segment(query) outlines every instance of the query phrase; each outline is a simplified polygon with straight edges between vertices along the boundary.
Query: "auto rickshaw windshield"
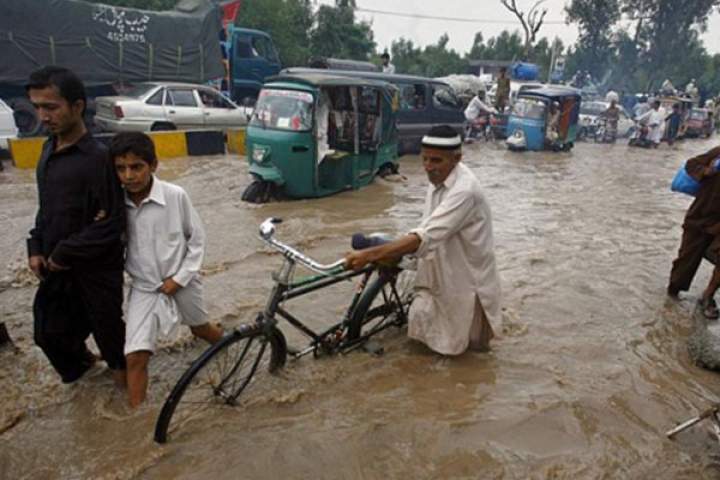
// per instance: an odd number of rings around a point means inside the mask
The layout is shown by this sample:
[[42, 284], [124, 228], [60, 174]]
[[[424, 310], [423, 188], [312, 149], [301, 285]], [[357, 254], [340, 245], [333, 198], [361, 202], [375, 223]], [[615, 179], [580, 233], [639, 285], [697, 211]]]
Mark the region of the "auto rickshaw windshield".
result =
[[280, 130], [297, 131], [309, 131], [312, 127], [313, 105], [313, 95], [307, 92], [277, 89], [265, 89], [261, 91], [250, 122], [250, 126]]
[[690, 119], [697, 120], [702, 120], [707, 119], [708, 115], [706, 111], [698, 110], [692, 110], [690, 114]]
[[544, 116], [546, 106], [544, 102], [538, 99], [530, 98], [520, 98], [514, 103], [512, 114], [518, 117], [533, 119], [542, 119]]

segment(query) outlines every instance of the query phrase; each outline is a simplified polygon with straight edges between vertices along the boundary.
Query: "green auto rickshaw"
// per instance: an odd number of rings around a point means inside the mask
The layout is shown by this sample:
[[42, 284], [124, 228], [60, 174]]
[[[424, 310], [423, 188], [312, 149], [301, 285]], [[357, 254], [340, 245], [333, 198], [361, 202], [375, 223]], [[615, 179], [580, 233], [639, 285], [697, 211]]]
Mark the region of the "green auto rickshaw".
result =
[[243, 194], [243, 200], [260, 204], [274, 198], [310, 198], [326, 196], [348, 189], [357, 189], [370, 183], [377, 174], [396, 173], [398, 169], [396, 115], [398, 100], [396, 88], [387, 82], [336, 76], [320, 73], [284, 74], [273, 77], [263, 86], [246, 131], [246, 151], [253, 180]]

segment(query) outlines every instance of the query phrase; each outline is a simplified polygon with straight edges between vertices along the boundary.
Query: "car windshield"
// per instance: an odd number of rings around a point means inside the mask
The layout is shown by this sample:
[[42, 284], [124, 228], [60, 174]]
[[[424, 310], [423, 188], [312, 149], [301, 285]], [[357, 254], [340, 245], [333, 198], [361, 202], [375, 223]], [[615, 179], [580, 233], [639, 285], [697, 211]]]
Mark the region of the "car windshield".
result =
[[696, 120], [704, 120], [706, 117], [706, 112], [696, 110], [692, 110], [690, 114], [690, 118]]
[[537, 119], [543, 119], [545, 108], [545, 104], [542, 100], [527, 98], [519, 98], [513, 106], [513, 115], [524, 118]]
[[260, 93], [250, 124], [252, 126], [282, 130], [299, 131], [307, 131], [312, 127], [313, 97], [311, 93], [299, 91], [272, 89], [264, 89]]
[[131, 87], [127, 90], [121, 93], [125, 96], [133, 98], [139, 98], [143, 97], [152, 90], [156, 88], [158, 85], [141, 83], [135, 85]]

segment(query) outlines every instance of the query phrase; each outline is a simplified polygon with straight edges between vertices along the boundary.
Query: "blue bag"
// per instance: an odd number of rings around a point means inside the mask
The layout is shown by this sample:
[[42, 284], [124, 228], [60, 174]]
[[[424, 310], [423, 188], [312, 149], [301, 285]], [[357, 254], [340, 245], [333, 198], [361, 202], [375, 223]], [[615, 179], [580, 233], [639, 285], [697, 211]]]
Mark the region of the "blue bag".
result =
[[695, 196], [699, 190], [700, 186], [700, 182], [695, 179], [688, 174], [686, 168], [686, 163], [683, 163], [673, 179], [671, 186], [671, 191], [683, 193], [688, 195]]

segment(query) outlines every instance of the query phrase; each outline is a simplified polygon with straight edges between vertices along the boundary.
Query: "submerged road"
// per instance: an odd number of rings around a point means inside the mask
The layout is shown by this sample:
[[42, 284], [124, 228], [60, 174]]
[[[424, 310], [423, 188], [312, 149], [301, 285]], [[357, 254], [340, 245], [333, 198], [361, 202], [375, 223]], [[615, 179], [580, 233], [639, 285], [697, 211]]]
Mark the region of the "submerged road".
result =
[[[503, 287], [503, 318], [490, 354], [468, 353], [457, 358], [442, 358], [406, 338], [403, 331], [390, 331], [380, 340], [386, 351], [380, 358], [359, 352], [337, 357], [291, 361], [279, 375], [265, 380], [241, 408], [213, 408], [162, 447], [151, 439], [155, 418], [167, 392], [203, 346], [187, 335], [168, 341], [152, 360], [149, 404], [138, 412], [129, 412], [106, 371], [100, 371], [72, 386], [62, 385], [32, 339], [33, 280], [25, 268], [24, 238], [35, 213], [36, 197], [33, 173], [7, 168], [0, 176], [0, 319], [6, 323], [18, 349], [0, 351], [0, 478], [87, 479], [218, 479], [537, 478], [560, 479], [597, 478], [719, 479], [718, 447], [704, 427], [697, 427], [669, 442], [663, 432], [720, 397], [719, 375], [692, 366], [686, 350], [697, 298], [709, 276], [708, 264], [703, 265], [691, 291], [677, 302], [664, 295], [670, 264], [679, 245], [682, 218], [691, 198], [669, 192], [670, 181], [683, 160], [716, 144], [714, 140], [686, 142], [652, 151], [617, 145], [578, 144], [571, 154], [509, 153], [499, 144], [465, 146], [465, 161], [480, 179], [493, 210], [497, 259]], [[400, 183], [378, 180], [366, 188], [323, 199], [255, 205], [239, 201], [248, 180], [245, 160], [229, 156], [172, 160], [162, 164], [158, 175], [186, 187], [205, 224], [209, 238], [204, 270], [206, 298], [211, 317], [229, 327], [251, 320], [265, 302], [272, 272], [282, 261], [256, 238], [257, 226], [267, 216], [283, 217], [277, 236], [325, 263], [345, 254], [353, 232], [404, 233], [420, 219], [426, 179], [418, 157], [403, 157]], [[296, 311], [317, 327], [339, 318], [352, 286], [343, 285], [296, 302]], [[291, 343], [300, 346], [302, 341], [284, 325]]]

